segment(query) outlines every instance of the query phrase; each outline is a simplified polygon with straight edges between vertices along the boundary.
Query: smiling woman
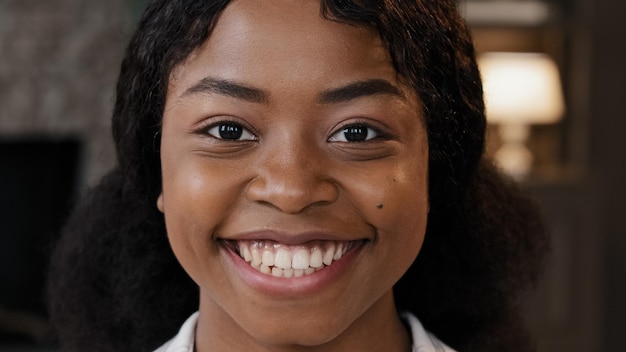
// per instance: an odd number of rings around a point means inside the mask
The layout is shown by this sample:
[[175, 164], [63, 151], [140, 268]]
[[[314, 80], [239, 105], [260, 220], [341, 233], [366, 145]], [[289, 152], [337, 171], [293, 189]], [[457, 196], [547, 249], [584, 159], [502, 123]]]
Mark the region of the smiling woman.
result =
[[[161, 345], [159, 351], [448, 351], [531, 350], [520, 324], [516, 296], [536, 276], [547, 244], [532, 204], [482, 158], [485, 125], [481, 90], [471, 42], [452, 1], [347, 2], [321, 1], [156, 1], [148, 6], [122, 66], [113, 121], [119, 164], [76, 210], [54, 255], [50, 284], [51, 311], [66, 350], [151, 350]], [[168, 342], [187, 318], [176, 337]]]
[[[390, 56], [376, 31], [321, 18], [318, 2], [283, 2], [281, 6], [256, 1], [234, 2], [222, 12], [207, 41], [173, 71], [165, 100], [161, 138], [162, 191], [156, 203], [164, 214], [171, 246], [181, 265], [200, 287], [200, 307], [195, 344], [198, 350], [255, 350], [256, 346], [324, 346], [324, 350], [406, 350], [408, 337], [395, 310], [391, 288], [412, 263], [420, 249], [426, 227], [428, 154], [425, 126], [416, 94], [399, 80]], [[381, 213], [374, 205], [388, 203], [388, 208]], [[240, 336], [235, 347], [230, 336]], [[250, 248], [249, 262], [243, 253]]]

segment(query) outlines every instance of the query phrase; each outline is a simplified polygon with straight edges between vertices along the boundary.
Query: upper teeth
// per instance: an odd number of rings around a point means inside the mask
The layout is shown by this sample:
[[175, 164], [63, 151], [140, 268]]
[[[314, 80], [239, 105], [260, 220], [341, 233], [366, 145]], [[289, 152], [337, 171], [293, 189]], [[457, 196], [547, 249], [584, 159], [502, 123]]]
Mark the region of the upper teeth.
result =
[[239, 255], [253, 267], [264, 273], [279, 277], [297, 277], [310, 274], [331, 264], [342, 257], [348, 249], [349, 242], [317, 241], [306, 245], [290, 246], [271, 241], [238, 241], [237, 244]]

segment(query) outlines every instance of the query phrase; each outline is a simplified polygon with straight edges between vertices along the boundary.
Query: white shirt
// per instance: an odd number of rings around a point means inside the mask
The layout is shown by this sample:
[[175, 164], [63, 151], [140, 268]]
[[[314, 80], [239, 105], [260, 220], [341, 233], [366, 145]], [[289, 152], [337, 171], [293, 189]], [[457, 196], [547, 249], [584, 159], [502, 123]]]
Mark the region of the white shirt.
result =
[[[425, 330], [420, 322], [413, 314], [407, 312], [402, 314], [402, 318], [407, 322], [411, 330], [413, 343], [412, 352], [456, 352], [441, 342], [436, 337]], [[187, 319], [180, 329], [177, 335], [155, 351], [153, 352], [194, 352], [195, 330], [198, 318], [198, 311]]]

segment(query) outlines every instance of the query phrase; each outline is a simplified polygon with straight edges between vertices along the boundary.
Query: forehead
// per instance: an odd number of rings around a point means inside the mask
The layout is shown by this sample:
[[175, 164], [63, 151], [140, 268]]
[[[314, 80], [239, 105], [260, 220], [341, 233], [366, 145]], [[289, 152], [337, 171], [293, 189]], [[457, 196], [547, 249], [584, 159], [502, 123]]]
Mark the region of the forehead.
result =
[[276, 80], [278, 74], [284, 80], [304, 80], [313, 85], [319, 77], [327, 81], [331, 76], [338, 85], [367, 75], [394, 81], [397, 77], [388, 50], [374, 29], [363, 25], [353, 25], [325, 19], [320, 13], [320, 1], [300, 0], [236, 0], [229, 4], [219, 17], [207, 41], [173, 72], [172, 78], [185, 80], [183, 76], [212, 75], [218, 72], [221, 78], [239, 80], [243, 77], [248, 81], [259, 81]]
[[[261, 41], [255, 42], [248, 42], [248, 45], [259, 46], [278, 41], [288, 42], [295, 49], [304, 49], [326, 44], [344, 45], [345, 49], [353, 42], [373, 46], [381, 46], [380, 49], [384, 49], [377, 33], [374, 29], [363, 25], [350, 25], [321, 17], [320, 2], [316, 0], [262, 0], [236, 0], [228, 5], [220, 17], [212, 37], [217, 36], [224, 40], [235, 39], [242, 39], [242, 37], [254, 37]], [[223, 38], [221, 34], [227, 34]]]

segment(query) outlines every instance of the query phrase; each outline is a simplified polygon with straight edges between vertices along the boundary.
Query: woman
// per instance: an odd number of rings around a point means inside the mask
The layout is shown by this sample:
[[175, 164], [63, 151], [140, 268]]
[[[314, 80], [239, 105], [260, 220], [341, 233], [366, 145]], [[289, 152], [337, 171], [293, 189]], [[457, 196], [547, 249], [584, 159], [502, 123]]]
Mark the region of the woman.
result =
[[167, 352], [179, 344], [183, 350], [212, 351], [356, 351], [457, 350], [461, 351], [532, 350], [516, 306], [518, 293], [536, 278], [547, 243], [533, 205], [483, 158], [485, 123], [480, 81], [469, 34], [452, 1], [174, 1], [150, 2], [130, 45], [119, 78], [113, 126], [119, 164], [76, 210], [54, 255], [50, 282], [51, 312], [66, 350], [153, 350], [169, 340], [187, 320], [177, 337], [160, 348]]

